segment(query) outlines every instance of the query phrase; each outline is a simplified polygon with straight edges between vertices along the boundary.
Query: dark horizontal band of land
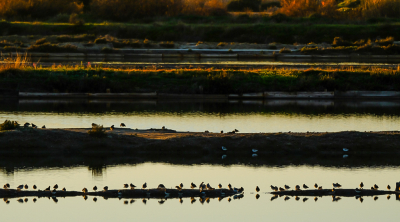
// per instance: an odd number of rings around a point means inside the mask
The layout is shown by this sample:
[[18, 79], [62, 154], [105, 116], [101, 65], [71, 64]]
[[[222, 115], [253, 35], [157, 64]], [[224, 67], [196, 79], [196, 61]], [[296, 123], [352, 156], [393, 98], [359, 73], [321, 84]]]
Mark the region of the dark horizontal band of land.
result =
[[[293, 155], [308, 156], [318, 156], [322, 158], [327, 157], [339, 157], [374, 156], [385, 155], [392, 156], [400, 155], [400, 150], [397, 146], [400, 142], [400, 131], [382, 132], [348, 132], [326, 133], [295, 133], [291, 132], [281, 133], [218, 133], [184, 132], [175, 132], [168, 130], [143, 130], [121, 129], [108, 130], [104, 138], [93, 137], [88, 134], [88, 129], [41, 129], [23, 128], [17, 130], [0, 132], [0, 155], [5, 156], [23, 157], [28, 156], [39, 156], [51, 158], [55, 156], [76, 157], [88, 156], [92, 157], [97, 156], [130, 156], [134, 157], [150, 155], [166, 155], [211, 158], [215, 157], [240, 155], [250, 157], [255, 154], [260, 157]], [[223, 145], [228, 150], [222, 150]], [[349, 149], [344, 152], [343, 148]]]
[[225, 189], [205, 190], [201, 191], [198, 189], [183, 189], [179, 191], [176, 189], [133, 189], [135, 190], [128, 189], [112, 190], [92, 192], [70, 191], [63, 191], [59, 190], [55, 191], [42, 191], [31, 190], [31, 191], [11, 189], [0, 189], [0, 198], [33, 197], [66, 197], [83, 196], [81, 195], [90, 196], [101, 196], [107, 198], [172, 198], [176, 198], [199, 197], [203, 196], [206, 197], [228, 197], [239, 193], [233, 190]]

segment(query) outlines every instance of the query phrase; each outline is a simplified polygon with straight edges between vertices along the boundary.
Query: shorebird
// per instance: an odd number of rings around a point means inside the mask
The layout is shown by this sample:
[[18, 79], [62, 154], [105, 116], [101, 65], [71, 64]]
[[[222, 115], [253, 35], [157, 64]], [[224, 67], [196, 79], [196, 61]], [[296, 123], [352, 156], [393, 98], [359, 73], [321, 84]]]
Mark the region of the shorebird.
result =
[[361, 204], [364, 200], [361, 196], [360, 199]]
[[167, 128], [164, 126], [163, 125], [162, 130], [165, 130]]
[[113, 124], [110, 128], [110, 130], [115, 130], [113, 129], [115, 128]]
[[103, 191], [108, 191], [108, 186], [105, 186], [103, 189]]
[[88, 192], [87, 188], [83, 188], [82, 191], [83, 193], [87, 193]]
[[295, 188], [296, 191], [300, 191], [300, 186], [298, 185], [296, 185]]
[[195, 197], [191, 197], [191, 203], [192, 205], [195, 201], [196, 203], [196, 199], [193, 198]]
[[374, 187], [376, 189], [380, 188], [378, 186], [378, 185], [375, 184]]
[[97, 186], [94, 186], [93, 189], [96, 193], [97, 190]]
[[20, 185], [16, 188], [19, 190], [23, 189], [24, 187], [24, 185]]
[[192, 181], [191, 185], [191, 189], [193, 189], [197, 187]]
[[278, 198], [280, 196], [277, 195], [275, 195], [271, 197], [270, 200], [271, 201], [272, 201]]
[[147, 202], [148, 201], [144, 198], [143, 197], [142, 201], [145, 205]]
[[389, 194], [387, 197], [387, 199], [388, 201], [391, 197]]
[[30, 199], [26, 198], [24, 200], [25, 203], [29, 201], [28, 200]]
[[164, 185], [163, 184], [159, 184], [158, 187], [158, 189], [166, 189]]
[[286, 185], [284, 186], [286, 190], [290, 189], [290, 186]]
[[219, 190], [220, 188], [221, 190], [222, 186], [221, 182], [218, 186]]
[[37, 200], [35, 197], [33, 200], [34, 204]]
[[8, 189], [7, 185], [5, 184], [3, 187], [3, 189]]
[[334, 188], [340, 188], [342, 186], [338, 183], [334, 183], [332, 184]]
[[25, 128], [29, 127], [30, 123], [25, 122], [27, 123], [24, 124], [24, 128]]
[[91, 127], [95, 127], [99, 126], [95, 123], [90, 124], [93, 126]]
[[54, 189], [58, 189], [58, 185], [57, 184], [53, 186]]
[[365, 186], [364, 185], [362, 181], [359, 186], [361, 189]]
[[229, 191], [230, 190], [232, 190], [232, 188], [231, 184], [228, 184]]
[[180, 183], [179, 187], [180, 185], [180, 188], [184, 188], [182, 187], [184, 186], [183, 183]]
[[123, 122], [122, 124], [121, 122], [120, 127], [126, 127], [126, 126]]
[[84, 194], [83, 198], [85, 201], [89, 198], [85, 195]]
[[181, 198], [179, 198], [179, 202], [182, 204], [183, 203], [183, 199]]
[[46, 126], [44, 125], [40, 128], [45, 129], [46, 129]]
[[19, 203], [23, 203], [23, 198], [22, 200], [21, 198], [17, 200]]
[[123, 184], [125, 185], [122, 187], [127, 188], [130, 186], [128, 184]]
[[137, 187], [131, 183], [130, 186], [131, 190], [133, 190]]
[[181, 187], [179, 186], [175, 186], [175, 188], [179, 191], [181, 191]]
[[314, 185], [315, 190], [316, 189], [318, 189], [318, 184], [316, 182]]
[[342, 199], [341, 198], [341, 197], [332, 196], [332, 202], [336, 202]]
[[235, 129], [234, 132], [239, 132], [239, 130]]
[[130, 199], [130, 204], [134, 203], [135, 201], [133, 198], [131, 201]]
[[147, 183], [146, 182], [142, 185], [142, 189], [146, 189], [147, 187]]
[[305, 197], [304, 199], [303, 197], [303, 202], [305, 202], [309, 199]]
[[390, 185], [387, 185], [387, 189], [390, 190], [391, 190], [391, 189]]
[[255, 192], [259, 192], [260, 190], [261, 189], [257, 186], [255, 190], [257, 191]]
[[206, 129], [205, 133], [209, 133], [208, 129], [207, 131]]
[[306, 189], [310, 188], [306, 185], [304, 184], [303, 184], [303, 188]]
[[238, 189], [238, 192], [241, 193], [244, 191], [244, 188], [242, 187]]
[[227, 148], [223, 146], [222, 145], [222, 150], [225, 151], [227, 151]]
[[206, 186], [207, 189], [211, 188], [210, 184], [208, 182]]
[[45, 191], [50, 191], [50, 186], [46, 188]]
[[318, 190], [322, 190], [322, 186], [320, 186], [319, 185]]
[[27, 184], [24, 186], [24, 189], [28, 189], [29, 188]]
[[372, 185], [371, 190], [375, 190], [375, 189]]
[[224, 131], [223, 130], [219, 131], [221, 132], [222, 135]]
[[231, 198], [228, 198], [228, 202], [231, 202]]
[[36, 125], [32, 123], [31, 125], [33, 129], [34, 127], [36, 130], [37, 126]]
[[281, 187], [279, 187], [279, 191], [284, 191], [286, 190]]
[[33, 189], [37, 189], [37, 186], [35, 185], [33, 185]]
[[165, 203], [165, 201], [163, 200], [161, 200], [157, 202], [160, 204], [160, 205]]

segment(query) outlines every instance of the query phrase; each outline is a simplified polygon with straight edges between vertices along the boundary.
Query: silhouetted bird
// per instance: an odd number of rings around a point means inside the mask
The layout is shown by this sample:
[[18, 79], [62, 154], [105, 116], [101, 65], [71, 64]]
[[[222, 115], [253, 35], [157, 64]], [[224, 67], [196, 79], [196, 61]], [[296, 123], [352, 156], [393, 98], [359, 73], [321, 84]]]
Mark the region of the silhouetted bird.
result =
[[287, 196], [283, 199], [286, 201], [290, 199], [291, 198]]
[[92, 123], [92, 127], [97, 127], [98, 125], [94, 123]]
[[374, 201], [378, 200], [378, 196], [375, 196], [374, 199]]
[[256, 194], [255, 198], [256, 196], [256, 199], [259, 199], [260, 195], [258, 194]]
[[309, 198], [303, 198], [303, 202], [306, 202], [308, 199]]
[[108, 191], [108, 186], [105, 186], [103, 189], [103, 191]]
[[29, 201], [28, 200], [30, 199], [26, 198], [24, 200], [25, 203]]
[[318, 185], [319, 184], [315, 183], [314, 188], [317, 189], [318, 189]]
[[44, 125], [40, 128], [45, 129], [46, 129], [46, 126]]
[[375, 188], [373, 187], [371, 187], [371, 190], [375, 190]]
[[33, 200], [34, 204], [37, 200], [35, 197]]
[[219, 183], [218, 188], [221, 189], [222, 187], [221, 183], [220, 185]]
[[192, 181], [191, 185], [191, 189], [193, 189], [197, 187]]
[[290, 186], [286, 185], [284, 186], [286, 190], [290, 189]]
[[27, 184], [23, 187], [26, 189], [28, 189], [29, 188]]
[[361, 204], [364, 200], [361, 196], [360, 199]]
[[145, 205], [147, 202], [148, 201], [144, 198], [143, 197], [142, 201]]
[[[257, 193], [258, 191], [259, 193], [260, 189], [257, 185], [256, 190]], [[258, 198], [257, 197], [257, 199], [258, 199]]]
[[388, 201], [391, 197], [389, 194], [387, 197], [387, 199]]
[[115, 128], [113, 124], [110, 128], [110, 130], [115, 130], [113, 129]]
[[95, 196], [93, 199], [94, 202], [97, 202], [97, 198]]
[[175, 187], [178, 191], [182, 190], [180, 186], [175, 186]]
[[33, 129], [34, 127], [36, 130], [37, 126], [36, 125], [32, 123], [31, 125]]
[[165, 130], [167, 128], [164, 126], [163, 125], [162, 130]]
[[122, 124], [121, 122], [120, 127], [126, 127], [126, 126], [123, 122]]
[[390, 185], [387, 185], [387, 189], [390, 190], [391, 190], [391, 189]]
[[53, 186], [54, 189], [58, 189], [58, 185], [57, 184]]
[[131, 201], [130, 199], [130, 204], [134, 203], [135, 201], [133, 198]]
[[361, 182], [359, 186], [361, 187], [359, 188], [363, 188], [364, 186], [363, 182]]
[[300, 200], [300, 199], [297, 195], [295, 198], [296, 201]]
[[231, 191], [232, 189], [232, 188], [231, 184], [228, 184], [228, 187]]
[[304, 184], [303, 184], [303, 188], [306, 189], [310, 188], [306, 185]]
[[220, 133], [223, 134], [223, 130], [221, 130]]
[[314, 200], [315, 202], [318, 201], [318, 197], [314, 197]]
[[179, 187], [180, 185], [180, 188], [184, 188], [182, 187], [184, 186], [183, 183], [180, 183]]
[[279, 191], [284, 191], [286, 190], [281, 187], [279, 187]]
[[97, 186], [94, 186], [93, 189], [96, 193], [97, 190]]
[[165, 186], [163, 184], [159, 184], [158, 187], [158, 189], [165, 189]]
[[35, 185], [33, 185], [33, 189], [37, 189], [37, 186]]
[[235, 129], [234, 132], [239, 132], [239, 130]]
[[131, 183], [130, 186], [130, 187], [133, 191], [136, 187], [135, 185]]
[[122, 187], [127, 188], [130, 186], [128, 184], [123, 184], [125, 185]]
[[375, 184], [374, 187], [376, 189], [378, 189], [379, 188], [377, 184]]
[[46, 191], [50, 191], [50, 185], [49, 187], [44, 190]]
[[318, 190], [322, 190], [322, 186], [320, 186], [319, 185]]
[[61, 190], [64, 192], [66, 192], [66, 188], [65, 187]]
[[16, 188], [19, 190], [23, 189], [24, 187], [24, 185], [20, 185]]
[[87, 188], [83, 188], [82, 191], [83, 193], [87, 193], [88, 192]]
[[142, 189], [146, 189], [147, 187], [147, 183], [145, 183], [142, 185]]
[[300, 191], [300, 186], [298, 185], [296, 185], [295, 188], [296, 191]]

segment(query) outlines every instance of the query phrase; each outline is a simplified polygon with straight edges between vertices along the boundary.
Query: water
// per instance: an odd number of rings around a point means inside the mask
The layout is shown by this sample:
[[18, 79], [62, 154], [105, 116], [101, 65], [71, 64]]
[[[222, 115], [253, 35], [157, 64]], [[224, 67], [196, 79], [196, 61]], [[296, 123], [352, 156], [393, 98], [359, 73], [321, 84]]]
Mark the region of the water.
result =
[[[374, 202], [373, 197], [364, 197], [363, 204], [353, 197], [343, 197], [339, 202], [332, 202], [331, 196], [320, 197], [316, 203], [311, 196], [308, 201], [295, 201], [294, 197], [287, 201], [282, 197], [271, 202], [272, 195], [267, 193], [271, 184], [282, 186], [287, 184], [293, 187], [297, 184], [307, 183], [310, 187], [316, 182], [325, 188], [331, 187], [331, 182], [340, 182], [345, 188], [355, 188], [362, 180], [367, 187], [376, 183], [383, 188], [388, 184], [394, 186], [400, 172], [399, 167], [385, 166], [373, 166], [357, 168], [313, 166], [307, 165], [295, 166], [291, 165], [271, 167], [266, 165], [257, 167], [234, 164], [226, 166], [216, 165], [174, 165], [163, 163], [145, 163], [134, 165], [114, 165], [104, 167], [101, 174], [95, 174], [86, 166], [80, 166], [60, 168], [39, 168], [17, 169], [12, 173], [0, 173], [0, 181], [10, 182], [12, 186], [18, 184], [36, 184], [40, 189], [56, 183], [61, 187], [65, 187], [69, 190], [80, 190], [84, 187], [90, 188], [95, 185], [102, 187], [106, 185], [115, 189], [122, 188], [122, 184], [131, 182], [137, 185], [147, 182], [150, 187], [156, 187], [160, 182], [171, 188], [181, 182], [187, 187], [192, 182], [199, 183], [203, 181], [215, 186], [219, 183], [226, 185], [231, 182], [234, 186], [243, 186], [245, 190], [244, 198], [228, 202], [226, 197], [220, 202], [216, 199], [211, 199], [209, 204], [201, 204], [198, 199], [194, 204], [190, 204], [190, 199], [184, 199], [181, 205], [177, 199], [169, 199], [162, 205], [158, 204], [159, 199], [148, 199], [146, 206], [139, 198], [132, 204], [124, 205], [123, 200], [113, 199], [104, 200], [101, 196], [95, 204], [90, 196], [86, 201], [81, 197], [58, 198], [58, 204], [46, 198], [41, 198], [34, 204], [30, 196], [28, 203], [18, 204], [16, 199], [12, 199], [10, 204], [1, 203], [2, 219], [11, 220], [50, 221], [56, 219], [60, 221], [69, 221], [73, 220], [86, 221], [133, 220], [161, 220], [188, 221], [205, 221], [203, 219], [239, 221], [247, 220], [262, 221], [268, 220], [277, 221], [374, 221], [378, 220], [391, 221], [397, 221], [399, 217], [397, 211], [399, 202], [393, 194], [389, 201], [384, 195]], [[256, 200], [254, 188], [258, 185], [261, 189], [260, 198]]]
[[[256, 157], [229, 156], [223, 160], [219, 157], [212, 159], [194, 159], [187, 157], [150, 157], [126, 156], [117, 158], [111, 157], [68, 157], [19, 157], [0, 157], [0, 185], [9, 182], [13, 188], [20, 184], [36, 185], [41, 189], [58, 184], [60, 188], [65, 187], [69, 190], [80, 190], [84, 187], [91, 189], [95, 184], [99, 187], [108, 186], [112, 189], [121, 189], [123, 184], [130, 183], [140, 186], [146, 181], [150, 187], [155, 187], [160, 183], [172, 188], [182, 182], [187, 188], [191, 182], [198, 184], [203, 181], [214, 186], [221, 183], [225, 186], [230, 183], [237, 187], [245, 187], [244, 198], [228, 202], [227, 197], [220, 201], [211, 198], [210, 203], [201, 204], [198, 198], [192, 205], [189, 198], [184, 198], [182, 204], [176, 199], [168, 199], [163, 205], [159, 204], [159, 199], [149, 199], [145, 205], [140, 198], [131, 204], [124, 204], [125, 199], [110, 198], [106, 200], [99, 196], [96, 203], [90, 195], [86, 201], [81, 197], [58, 198], [57, 204], [52, 199], [40, 198], [35, 204], [31, 196], [26, 203], [18, 203], [16, 198], [10, 199], [10, 205], [0, 201], [1, 221], [97, 221], [126, 221], [130, 220], [153, 221], [243, 221], [247, 220], [258, 221], [395, 221], [399, 220], [397, 209], [400, 203], [393, 194], [389, 200], [385, 196], [381, 196], [375, 201], [370, 197], [364, 197], [363, 203], [353, 197], [343, 197], [339, 202], [333, 202], [330, 196], [319, 197], [316, 203], [311, 196], [305, 203], [302, 196], [298, 202], [293, 196], [286, 202], [283, 197], [271, 201], [270, 185], [284, 186], [286, 184], [292, 187], [306, 183], [310, 188], [315, 182], [326, 188], [331, 188], [333, 182], [339, 182], [346, 188], [356, 188], [361, 181], [368, 187], [376, 183], [383, 189], [389, 184], [394, 188], [399, 179], [400, 171], [397, 157], [380, 156], [370, 157], [329, 158], [297, 156], [279, 157]], [[164, 126], [181, 131], [202, 131], [206, 129], [213, 131], [238, 129], [242, 132], [310, 131], [373, 130], [398, 130], [400, 101], [279, 100], [269, 101], [155, 101], [53, 100], [2, 100], [0, 104], [0, 121], [7, 119], [17, 120], [22, 123], [26, 121], [51, 128], [66, 127], [89, 127], [92, 122], [108, 125], [124, 122], [131, 128], [147, 128]], [[261, 187], [260, 198], [256, 199], [255, 186]]]
[[123, 121], [129, 128], [149, 129], [165, 127], [181, 131], [196, 131], [201, 132], [207, 130], [211, 132], [228, 131], [237, 129], [241, 132], [303, 132], [307, 131], [326, 132], [333, 132], [350, 130], [363, 131], [387, 131], [398, 130], [399, 121], [400, 101], [359, 101], [317, 100], [297, 100], [243, 101], [230, 100], [222, 101], [159, 101], [155, 100], [145, 101], [114, 101], [94, 100], [90, 101], [82, 100], [17, 100], [13, 101], [5, 101], [0, 104], [0, 120], [10, 119], [19, 121], [20, 123], [31, 122], [39, 126], [46, 125], [47, 128], [86, 128], [91, 127], [91, 123], [97, 123], [106, 126], [117, 125]]

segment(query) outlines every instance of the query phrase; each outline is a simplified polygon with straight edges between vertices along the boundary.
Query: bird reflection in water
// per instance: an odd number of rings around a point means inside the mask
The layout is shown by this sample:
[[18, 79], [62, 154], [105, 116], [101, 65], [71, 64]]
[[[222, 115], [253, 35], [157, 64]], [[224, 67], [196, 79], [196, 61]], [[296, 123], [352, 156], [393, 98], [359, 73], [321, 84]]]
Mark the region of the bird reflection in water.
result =
[[255, 196], [256, 199], [259, 199], [260, 197], [259, 193], [258, 195], [257, 193]]
[[143, 197], [142, 201], [145, 205], [147, 202], [148, 201], [144, 198]]
[[280, 196], [276, 195], [273, 195], [270, 200], [272, 201], [278, 198]]
[[131, 201], [130, 199], [130, 204], [132, 204], [136, 201], [133, 199]]
[[52, 197], [52, 199], [54, 203], [58, 203], [58, 199], [56, 197]]

